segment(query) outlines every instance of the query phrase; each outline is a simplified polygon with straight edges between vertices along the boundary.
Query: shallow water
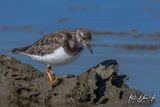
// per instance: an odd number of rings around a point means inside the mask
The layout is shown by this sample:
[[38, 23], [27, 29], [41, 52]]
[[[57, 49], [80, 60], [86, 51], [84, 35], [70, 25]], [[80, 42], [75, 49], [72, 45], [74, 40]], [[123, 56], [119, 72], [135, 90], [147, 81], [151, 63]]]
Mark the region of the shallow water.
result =
[[[137, 32], [135, 34], [123, 36], [115, 35], [106, 35], [94, 34], [92, 44], [97, 45], [93, 48], [94, 52], [93, 56], [89, 54], [88, 50], [85, 49], [83, 53], [78, 60], [71, 64], [60, 67], [54, 68], [57, 75], [60, 76], [66, 74], [79, 74], [89, 68], [107, 59], [115, 59], [119, 62], [120, 66], [120, 74], [127, 74], [131, 78], [126, 82], [133, 88], [138, 89], [150, 95], [155, 92], [156, 94], [155, 98], [160, 99], [160, 87], [159, 83], [160, 79], [159, 77], [160, 73], [159, 71], [160, 67], [159, 65], [160, 61], [160, 49], [152, 50], [154, 49], [142, 50], [144, 49], [136, 50], [128, 50], [122, 47], [121, 48], [107, 47], [101, 47], [101, 44], [118, 45], [137, 45], [160, 45], [160, 38], [156, 38], [152, 35], [147, 36], [145, 34], [154, 34], [159, 31], [160, 27], [160, 0], [136, 0], [132, 1], [124, 0], [119, 1], [111, 0], [104, 0], [98, 1], [84, 0], [78, 1], [70, 0], [70, 2], [65, 0], [52, 1], [38, 0], [33, 1], [31, 0], [24, 1], [18, 0], [11, 1], [9, 0], [1, 0], [0, 3], [0, 54], [9, 54], [9, 52], [12, 48], [24, 46], [31, 44], [36, 41], [40, 38], [45, 34], [62, 29], [73, 29], [79, 27], [85, 27], [91, 30], [102, 31], [123, 32], [130, 32], [130, 30], [134, 29], [138, 30], [138, 34], [141, 33], [145, 33], [137, 38], [133, 37]], [[33, 66], [41, 71], [44, 71], [45, 66], [37, 62], [33, 61], [29, 58], [24, 56], [14, 54], [16, 55], [10, 55], [17, 58], [26, 63], [32, 64]], [[159, 107], [160, 103], [159, 102], [152, 107]], [[145, 35], [146, 37], [140, 37]]]

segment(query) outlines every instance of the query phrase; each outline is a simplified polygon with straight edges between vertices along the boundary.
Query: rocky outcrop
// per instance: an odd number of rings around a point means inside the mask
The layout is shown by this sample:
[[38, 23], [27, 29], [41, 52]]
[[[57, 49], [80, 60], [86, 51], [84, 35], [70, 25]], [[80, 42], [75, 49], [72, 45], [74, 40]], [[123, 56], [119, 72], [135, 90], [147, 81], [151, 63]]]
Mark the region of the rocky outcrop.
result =
[[21, 62], [12, 57], [7, 56], [3, 55], [0, 55], [0, 106], [7, 107], [13, 106], [11, 107], [21, 106], [26, 107], [30, 106], [37, 107], [35, 106], [42, 107], [58, 107], [56, 106], [66, 107], [70, 105], [77, 107], [77, 106], [82, 107], [96, 106], [113, 105], [119, 105], [119, 107], [123, 106], [125, 104], [129, 105], [129, 104], [133, 106], [134, 104], [138, 105], [144, 107], [151, 104], [151, 98], [141, 101], [141, 103], [137, 103], [137, 99], [129, 99], [132, 95], [136, 95], [138, 99], [140, 95], [144, 95], [142, 92], [135, 90], [129, 88], [125, 82], [128, 78], [127, 75], [118, 75], [118, 68], [119, 66], [116, 60], [108, 60], [101, 63], [96, 66], [91, 68], [85, 72], [77, 76], [73, 75], [66, 75], [62, 77], [58, 81], [56, 87], [52, 87], [46, 75], [38, 71], [30, 65]]

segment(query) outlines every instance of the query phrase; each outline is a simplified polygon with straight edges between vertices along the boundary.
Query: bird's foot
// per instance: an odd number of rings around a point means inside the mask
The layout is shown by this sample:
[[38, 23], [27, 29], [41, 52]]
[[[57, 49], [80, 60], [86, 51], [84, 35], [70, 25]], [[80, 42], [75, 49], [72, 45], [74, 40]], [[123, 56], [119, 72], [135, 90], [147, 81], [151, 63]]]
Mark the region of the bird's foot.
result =
[[57, 84], [57, 82], [58, 78], [56, 76], [55, 79], [51, 81], [52, 88], [53, 86], [54, 88]]

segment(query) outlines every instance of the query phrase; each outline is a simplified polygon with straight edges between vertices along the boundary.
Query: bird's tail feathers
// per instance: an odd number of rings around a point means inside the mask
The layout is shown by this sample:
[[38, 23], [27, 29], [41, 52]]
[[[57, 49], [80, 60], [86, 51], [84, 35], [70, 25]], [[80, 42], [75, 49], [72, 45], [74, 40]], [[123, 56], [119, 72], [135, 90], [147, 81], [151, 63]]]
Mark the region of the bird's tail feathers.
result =
[[15, 48], [10, 51], [13, 53], [21, 53], [25, 52], [28, 48], [29, 47], [24, 47], [20, 48]]

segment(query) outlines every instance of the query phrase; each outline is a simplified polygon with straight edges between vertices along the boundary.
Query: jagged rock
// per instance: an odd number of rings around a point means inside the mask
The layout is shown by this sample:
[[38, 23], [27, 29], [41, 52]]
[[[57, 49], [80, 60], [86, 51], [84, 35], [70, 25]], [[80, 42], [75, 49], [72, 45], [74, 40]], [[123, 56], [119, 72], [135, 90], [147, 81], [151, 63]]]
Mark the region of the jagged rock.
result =
[[7, 92], [0, 91], [0, 93], [3, 93], [6, 99], [3, 100], [9, 100], [7, 105], [14, 104], [16, 103], [24, 105], [31, 104], [30, 102], [37, 103], [42, 103], [46, 100], [44, 100], [44, 96], [47, 92], [50, 87], [48, 83], [47, 85], [48, 82], [43, 82], [48, 80], [45, 78], [43, 74], [39, 72], [30, 65], [26, 64], [24, 64], [14, 58], [7, 56], [1, 55], [0, 58], [0, 82], [1, 88], [0, 90], [7, 90]]
[[[142, 92], [136, 90], [130, 89], [128, 85], [124, 83], [128, 79], [127, 75], [118, 75], [118, 68], [119, 66], [116, 60], [108, 60], [103, 62], [81, 74], [77, 76], [71, 75], [66, 75], [62, 77], [59, 80], [56, 87], [52, 88], [50, 83], [46, 75], [34, 69], [31, 65], [25, 64], [15, 59], [15, 58], [3, 55], [0, 55], [0, 106], [11, 107], [21, 106], [25, 107], [31, 106], [36, 107], [34, 106], [43, 107], [58, 107], [56, 106], [65, 107], [69, 104], [76, 107], [78, 106], [80, 107], [99, 106], [97, 107], [111, 104], [118, 105], [122, 104], [123, 105], [128, 103], [128, 99], [131, 93], [137, 94], [137, 96], [144, 95]], [[148, 101], [143, 101], [143, 104], [151, 104], [149, 98]], [[133, 100], [132, 103], [137, 105], [136, 100]]]

